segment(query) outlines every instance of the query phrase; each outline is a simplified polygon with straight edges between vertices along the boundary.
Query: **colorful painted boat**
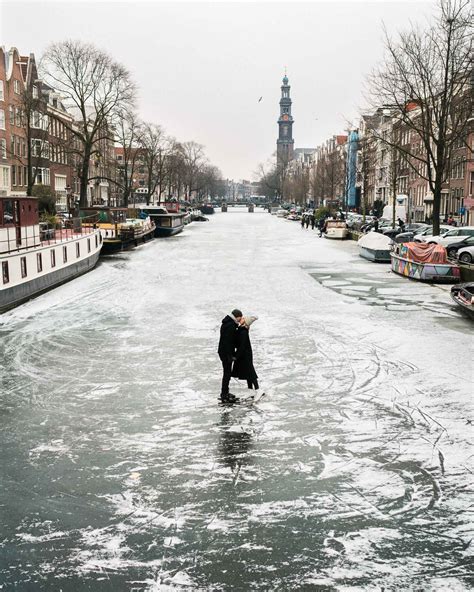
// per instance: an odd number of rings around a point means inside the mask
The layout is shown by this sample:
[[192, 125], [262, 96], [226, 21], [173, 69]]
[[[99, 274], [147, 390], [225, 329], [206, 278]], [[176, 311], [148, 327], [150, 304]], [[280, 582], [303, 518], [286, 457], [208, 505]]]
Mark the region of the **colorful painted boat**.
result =
[[448, 261], [445, 247], [436, 244], [418, 243], [412, 242], [395, 245], [395, 250], [391, 252], [391, 265], [392, 271], [407, 278], [425, 282], [442, 283], [458, 283], [460, 280], [460, 269], [458, 265]]

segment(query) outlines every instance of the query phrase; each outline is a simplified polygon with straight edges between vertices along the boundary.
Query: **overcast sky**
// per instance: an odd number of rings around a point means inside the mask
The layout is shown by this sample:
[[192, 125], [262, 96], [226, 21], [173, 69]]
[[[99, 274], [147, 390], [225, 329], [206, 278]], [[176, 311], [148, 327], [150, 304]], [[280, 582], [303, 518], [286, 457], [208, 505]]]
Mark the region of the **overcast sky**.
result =
[[347, 120], [354, 120], [363, 104], [362, 91], [364, 76], [382, 55], [382, 21], [392, 31], [405, 28], [410, 20], [423, 20], [434, 10], [432, 1], [364, 2], [217, 2], [213, 3], [191, 2], [50, 2], [46, 1], [22, 2], [0, 2], [1, 44], [7, 47], [16, 46], [22, 54], [35, 53], [38, 60], [50, 42], [72, 37], [89, 41], [105, 49], [131, 71], [140, 89], [139, 111], [144, 120], [161, 124], [169, 134], [182, 141], [193, 140], [204, 144], [210, 160], [220, 168], [225, 178], [253, 178], [259, 163], [271, 157], [276, 145], [281, 80], [286, 66], [292, 88], [295, 147], [315, 147], [333, 134], [343, 133]]

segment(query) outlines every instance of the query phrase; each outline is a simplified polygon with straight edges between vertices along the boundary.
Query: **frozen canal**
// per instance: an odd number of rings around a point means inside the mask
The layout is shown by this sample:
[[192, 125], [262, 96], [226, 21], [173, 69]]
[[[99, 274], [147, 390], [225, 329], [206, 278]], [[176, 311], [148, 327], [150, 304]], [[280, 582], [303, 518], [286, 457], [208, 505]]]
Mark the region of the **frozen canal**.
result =
[[[177, 590], [458, 591], [471, 589], [473, 568], [472, 426], [473, 326], [454, 309], [446, 289], [413, 283], [391, 274], [387, 265], [377, 265], [358, 259], [355, 243], [335, 244], [298, 225], [263, 213], [233, 212], [214, 215], [209, 223], [191, 225], [178, 237], [153, 242], [135, 251], [104, 260], [96, 270], [7, 314], [0, 318], [1, 390], [0, 589], [5, 591], [102, 592]], [[235, 306], [260, 317], [251, 330], [256, 368], [267, 396], [256, 406], [218, 407], [221, 366], [216, 353], [220, 320]], [[234, 383], [231, 392], [243, 396], [247, 389]]]

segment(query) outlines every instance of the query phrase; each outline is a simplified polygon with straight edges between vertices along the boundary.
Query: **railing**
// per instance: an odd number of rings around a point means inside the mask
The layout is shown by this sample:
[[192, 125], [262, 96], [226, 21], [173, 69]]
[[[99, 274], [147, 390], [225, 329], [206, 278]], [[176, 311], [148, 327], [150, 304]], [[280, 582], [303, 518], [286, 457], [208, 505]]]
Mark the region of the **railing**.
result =
[[[38, 225], [31, 227], [18, 227], [14, 226], [2, 227], [8, 229], [8, 236], [7, 240], [0, 241], [0, 255], [16, 252], [26, 252], [34, 247], [45, 246], [64, 243], [80, 236], [93, 234], [96, 230], [95, 224], [82, 226], [82, 222], [87, 218], [74, 218], [67, 221], [68, 227], [57, 229], [53, 228], [36, 232]], [[21, 235], [21, 242], [18, 244], [17, 235], [17, 227], [26, 232]], [[28, 233], [29, 229], [31, 229], [32, 233]], [[10, 229], [12, 235], [10, 238]]]

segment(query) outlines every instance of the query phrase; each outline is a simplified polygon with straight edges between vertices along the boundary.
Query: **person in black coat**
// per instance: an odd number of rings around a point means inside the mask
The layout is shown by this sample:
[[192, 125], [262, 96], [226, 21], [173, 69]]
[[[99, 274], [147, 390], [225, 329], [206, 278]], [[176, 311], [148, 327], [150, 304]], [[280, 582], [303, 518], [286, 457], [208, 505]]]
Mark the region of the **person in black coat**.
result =
[[223, 368], [223, 373], [221, 391], [220, 397], [223, 402], [231, 402], [237, 400], [229, 391], [229, 386], [231, 375], [233, 361], [235, 357], [235, 353], [237, 344], [237, 331], [242, 317], [242, 313], [239, 309], [234, 309], [231, 314], [226, 316], [222, 321], [220, 332], [220, 338], [218, 348], [218, 354], [221, 360]]
[[258, 317], [243, 317], [237, 331], [237, 350], [235, 354], [235, 360], [232, 372], [232, 376], [242, 380], [246, 380], [249, 389], [253, 389], [258, 390], [259, 386], [258, 381], [258, 377], [253, 364], [253, 353], [249, 335], [249, 327]]

